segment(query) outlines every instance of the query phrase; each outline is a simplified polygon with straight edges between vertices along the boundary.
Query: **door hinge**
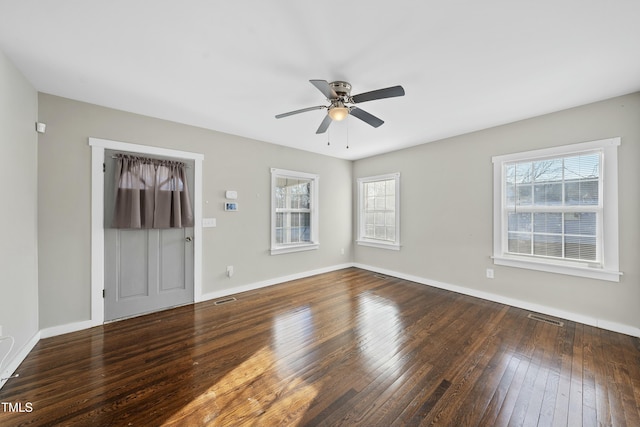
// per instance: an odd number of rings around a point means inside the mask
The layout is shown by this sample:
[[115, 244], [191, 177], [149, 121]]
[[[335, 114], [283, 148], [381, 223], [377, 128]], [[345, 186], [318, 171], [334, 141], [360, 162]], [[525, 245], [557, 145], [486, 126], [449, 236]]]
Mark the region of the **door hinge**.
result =
[[102, 292], [102, 297], [105, 298], [105, 289], [103, 289]]
[[106, 171], [106, 163], [103, 163], [103, 173], [107, 172]]

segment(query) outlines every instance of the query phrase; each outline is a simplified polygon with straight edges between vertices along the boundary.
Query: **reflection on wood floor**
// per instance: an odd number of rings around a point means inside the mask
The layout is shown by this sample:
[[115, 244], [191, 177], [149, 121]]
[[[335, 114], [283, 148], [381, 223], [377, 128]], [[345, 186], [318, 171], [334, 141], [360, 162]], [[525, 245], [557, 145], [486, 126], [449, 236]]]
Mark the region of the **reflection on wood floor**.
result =
[[562, 327], [527, 317], [527, 311], [352, 268], [236, 295], [237, 300], [218, 305], [211, 301], [165, 311], [61, 336], [41, 340], [0, 393], [0, 402], [31, 404], [31, 412], [12, 412], [0, 409], [0, 425], [132, 426], [301, 426], [305, 425], [384, 426], [432, 425], [459, 426], [530, 425], [550, 426], [613, 425], [640, 426], [640, 339], [566, 321]]

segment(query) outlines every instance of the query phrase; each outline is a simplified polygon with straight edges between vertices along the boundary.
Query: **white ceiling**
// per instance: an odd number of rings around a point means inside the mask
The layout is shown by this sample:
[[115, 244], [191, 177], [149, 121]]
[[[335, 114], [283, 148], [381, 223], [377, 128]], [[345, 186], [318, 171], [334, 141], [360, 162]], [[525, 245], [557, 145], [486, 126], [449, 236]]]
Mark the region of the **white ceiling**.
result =
[[[515, 121], [640, 90], [640, 1], [636, 0], [407, 0], [291, 1], [141, 0], [0, 0], [0, 48], [38, 91], [346, 159], [356, 159]], [[376, 129], [355, 118], [333, 123], [327, 135], [314, 134], [326, 111], [319, 110], [275, 120], [275, 114], [327, 103], [321, 93], [309, 83], [308, 79], [345, 80], [353, 85], [352, 95], [401, 83], [407, 94], [403, 97], [372, 101], [358, 106], [386, 121]]]

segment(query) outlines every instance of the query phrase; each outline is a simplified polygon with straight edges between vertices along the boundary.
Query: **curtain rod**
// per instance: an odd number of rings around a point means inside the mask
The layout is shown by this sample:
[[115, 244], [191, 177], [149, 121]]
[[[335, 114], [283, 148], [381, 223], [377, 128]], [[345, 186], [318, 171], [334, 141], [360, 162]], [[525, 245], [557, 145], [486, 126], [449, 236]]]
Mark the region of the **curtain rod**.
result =
[[[132, 156], [134, 157], [143, 158], [160, 162], [165, 161], [171, 161], [175, 162], [182, 163], [184, 164], [186, 168], [190, 168], [191, 166], [187, 163], [181, 160], [163, 159], [150, 158], [142, 156]], [[118, 159], [119, 157], [115, 155], [111, 156], [112, 159]]]

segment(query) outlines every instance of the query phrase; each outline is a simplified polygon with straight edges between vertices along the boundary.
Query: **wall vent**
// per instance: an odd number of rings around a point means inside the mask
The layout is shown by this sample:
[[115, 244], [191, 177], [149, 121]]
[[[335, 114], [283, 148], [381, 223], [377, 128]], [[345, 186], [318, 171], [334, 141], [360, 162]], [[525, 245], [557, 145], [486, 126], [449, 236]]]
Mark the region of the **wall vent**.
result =
[[560, 321], [542, 316], [537, 314], [531, 313], [526, 316], [531, 319], [543, 322], [557, 326], [562, 327], [564, 326], [564, 323]]
[[228, 298], [222, 299], [214, 302], [214, 305], [220, 305], [228, 303], [235, 301], [236, 301], [236, 298], [234, 297], [230, 297]]
[[387, 277], [380, 274], [374, 274], [373, 276], [380, 279], [386, 280], [387, 278]]

